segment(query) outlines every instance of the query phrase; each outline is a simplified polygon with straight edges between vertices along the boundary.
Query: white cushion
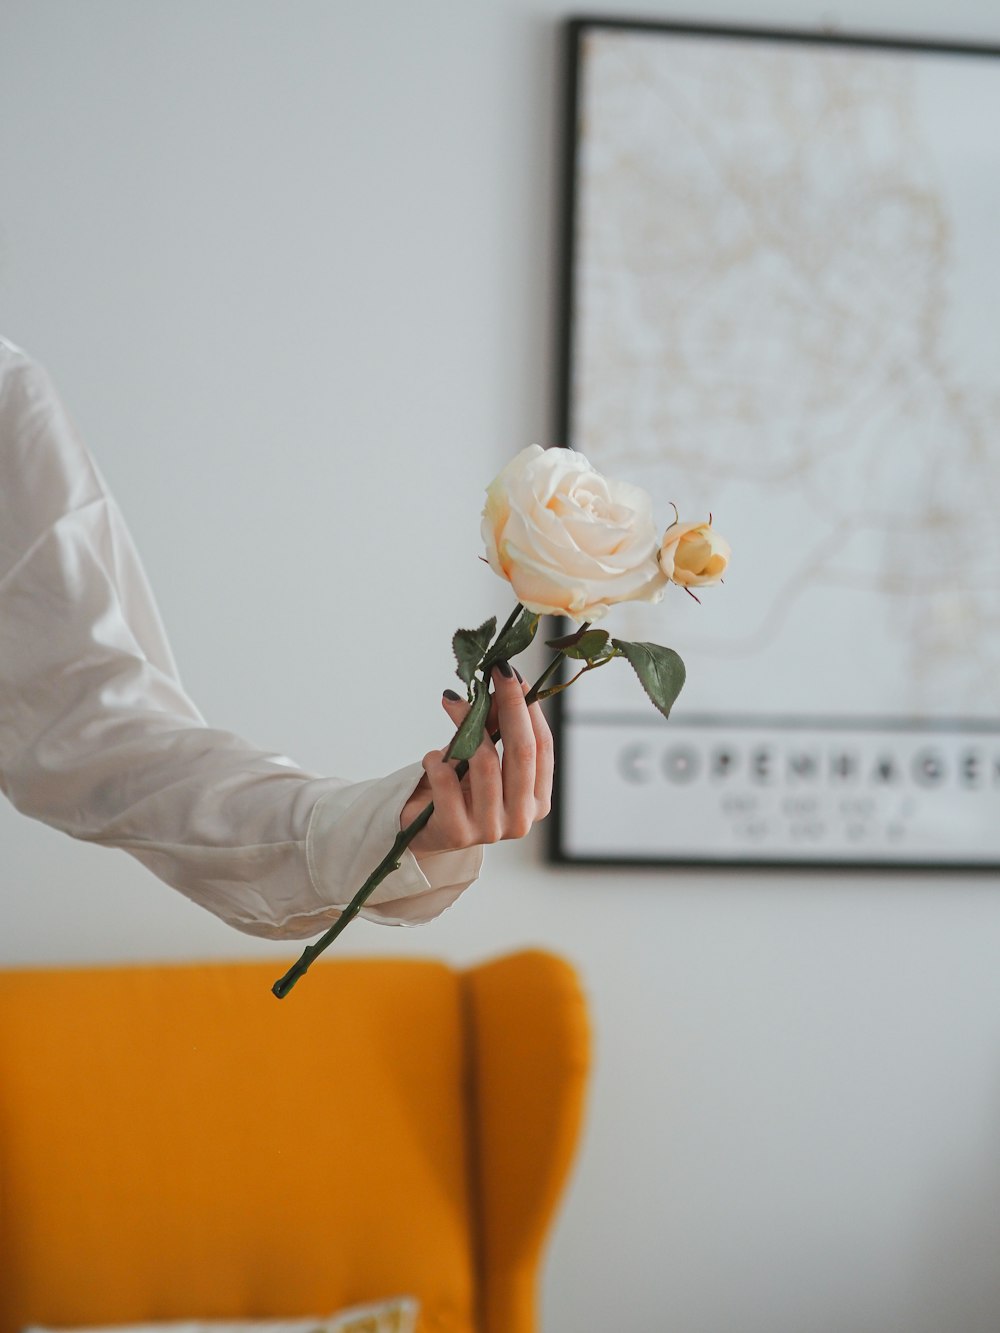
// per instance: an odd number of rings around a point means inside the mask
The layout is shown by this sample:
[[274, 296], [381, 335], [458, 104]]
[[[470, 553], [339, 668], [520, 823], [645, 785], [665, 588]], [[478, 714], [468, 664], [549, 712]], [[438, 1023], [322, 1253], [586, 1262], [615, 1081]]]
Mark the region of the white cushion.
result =
[[324, 1317], [253, 1321], [198, 1320], [66, 1329], [28, 1328], [23, 1333], [415, 1333], [419, 1308], [418, 1301], [409, 1297], [395, 1297], [386, 1300], [350, 1307]]

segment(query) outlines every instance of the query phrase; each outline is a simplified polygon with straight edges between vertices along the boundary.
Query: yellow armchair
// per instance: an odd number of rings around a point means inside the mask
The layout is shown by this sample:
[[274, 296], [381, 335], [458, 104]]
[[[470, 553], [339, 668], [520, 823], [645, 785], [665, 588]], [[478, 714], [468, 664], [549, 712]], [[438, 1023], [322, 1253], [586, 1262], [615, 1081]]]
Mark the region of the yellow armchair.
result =
[[529, 950], [461, 971], [434, 961], [346, 959], [320, 965], [281, 1003], [268, 990], [283, 964], [226, 963], [0, 971], [0, 1333], [17, 1333], [27, 1325], [65, 1326], [199, 1318], [232, 1319], [311, 1315], [398, 1294], [416, 1295], [422, 1305], [421, 1333], [532, 1333], [536, 1328], [536, 1287], [544, 1243], [574, 1156], [588, 1071], [589, 1043], [585, 1003], [573, 969], [549, 953]]

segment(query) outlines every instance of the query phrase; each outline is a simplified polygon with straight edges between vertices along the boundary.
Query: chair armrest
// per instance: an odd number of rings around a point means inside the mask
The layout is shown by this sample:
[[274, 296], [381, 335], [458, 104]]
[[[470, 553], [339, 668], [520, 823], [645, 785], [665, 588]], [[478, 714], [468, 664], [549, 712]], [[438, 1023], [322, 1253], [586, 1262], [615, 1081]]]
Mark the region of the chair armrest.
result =
[[482, 1297], [480, 1320], [483, 1333], [533, 1333], [537, 1326], [537, 1279], [543, 1249], [576, 1152], [590, 1062], [590, 1033], [586, 1002], [577, 975], [568, 962], [546, 952], [533, 950], [503, 957], [468, 970], [464, 975], [471, 1109], [473, 1206], [479, 1222], [477, 1259]]

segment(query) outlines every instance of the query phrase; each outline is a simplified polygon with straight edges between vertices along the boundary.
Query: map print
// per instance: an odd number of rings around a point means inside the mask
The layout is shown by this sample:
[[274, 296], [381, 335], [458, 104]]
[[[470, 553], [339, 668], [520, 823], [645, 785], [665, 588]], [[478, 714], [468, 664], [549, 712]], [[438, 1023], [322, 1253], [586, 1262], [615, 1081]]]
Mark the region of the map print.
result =
[[1000, 59], [949, 51], [595, 27], [581, 35], [569, 441], [603, 471], [646, 486], [667, 526], [676, 502], [685, 521], [709, 516], [735, 549], [725, 588], [705, 590], [701, 606], [673, 587], [659, 607], [620, 607], [605, 622], [613, 634], [668, 643], [684, 656], [690, 676], [669, 724], [647, 719], [622, 662], [596, 674], [564, 704], [567, 787], [563, 804], [564, 853], [585, 858], [983, 865], [1000, 863], [1000, 277], [994, 245], [1000, 211]]

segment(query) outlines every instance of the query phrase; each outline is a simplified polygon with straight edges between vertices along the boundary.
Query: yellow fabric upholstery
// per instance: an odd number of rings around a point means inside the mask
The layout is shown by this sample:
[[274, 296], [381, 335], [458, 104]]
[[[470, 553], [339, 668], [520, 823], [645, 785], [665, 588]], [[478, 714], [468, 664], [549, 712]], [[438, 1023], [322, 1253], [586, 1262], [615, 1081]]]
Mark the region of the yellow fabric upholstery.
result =
[[583, 1104], [589, 1049], [585, 1003], [571, 967], [549, 954], [532, 950], [461, 971], [431, 960], [340, 960], [316, 965], [285, 1001], [276, 1001], [268, 989], [283, 964], [230, 963], [0, 971], [0, 1333], [15, 1333], [29, 1323], [63, 1326], [193, 1318], [259, 1318], [317, 1314], [395, 1294], [415, 1294], [424, 1306], [420, 1333], [529, 1333], [536, 1328], [536, 1283], [544, 1241], [573, 1157]]

